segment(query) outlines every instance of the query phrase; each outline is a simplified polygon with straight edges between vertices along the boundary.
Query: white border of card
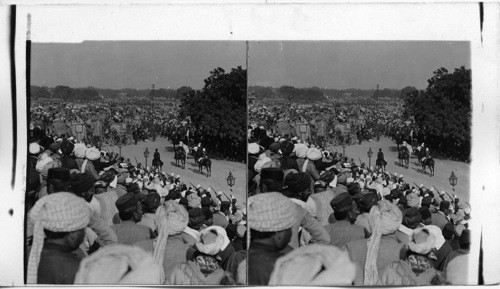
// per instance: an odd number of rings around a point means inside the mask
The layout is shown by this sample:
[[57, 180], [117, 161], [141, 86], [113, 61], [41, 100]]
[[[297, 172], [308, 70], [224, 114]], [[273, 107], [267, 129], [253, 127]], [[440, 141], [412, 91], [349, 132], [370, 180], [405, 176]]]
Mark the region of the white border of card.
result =
[[[12, 169], [12, 113], [9, 53], [9, 6], [0, 6], [0, 27], [2, 36], [0, 86], [2, 98], [2, 112], [0, 116], [0, 150], [3, 156], [0, 160], [0, 182], [2, 186], [0, 208], [1, 247], [3, 252], [0, 258], [0, 285], [23, 286], [23, 240], [25, 168], [27, 147], [26, 138], [26, 52], [27, 28], [31, 27], [29, 36], [33, 42], [80, 42], [84, 40], [408, 40], [469, 41], [471, 46], [471, 61], [473, 88], [473, 114], [471, 179], [472, 233], [472, 257], [469, 266], [469, 278], [477, 278], [480, 233], [484, 252], [484, 282], [492, 284], [500, 281], [498, 259], [500, 248], [498, 244], [500, 216], [499, 176], [500, 160], [499, 148], [500, 138], [498, 101], [500, 88], [499, 61], [500, 25], [500, 9], [497, 3], [483, 3], [483, 23], [480, 19], [480, 7], [478, 3], [408, 3], [266, 4], [267, 1], [245, 1], [259, 4], [161, 4], [135, 5], [100, 5], [22, 5], [33, 3], [28, 1], [17, 1], [16, 16], [15, 56], [17, 100], [17, 168], [14, 188], [11, 187]], [[47, 3], [75, 3], [67, 1], [43, 1]], [[31, 15], [31, 22], [28, 26], [27, 15]], [[250, 50], [249, 55], [250, 70], [252, 55]], [[12, 216], [7, 212], [13, 208]]]

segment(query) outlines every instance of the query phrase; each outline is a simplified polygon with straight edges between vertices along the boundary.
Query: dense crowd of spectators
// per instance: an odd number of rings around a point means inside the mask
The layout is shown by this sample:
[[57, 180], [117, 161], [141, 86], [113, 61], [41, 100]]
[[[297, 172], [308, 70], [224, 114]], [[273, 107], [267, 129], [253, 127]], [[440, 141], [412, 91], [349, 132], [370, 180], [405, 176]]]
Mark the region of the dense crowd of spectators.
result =
[[249, 128], [248, 161], [248, 222], [250, 233], [250, 242], [248, 254], [248, 285], [313, 285], [398, 286], [452, 284], [462, 285], [471, 284], [467, 277], [470, 236], [468, 221], [470, 217], [470, 207], [463, 204], [457, 197], [423, 184], [414, 186], [404, 175], [358, 164], [338, 153], [334, 153], [311, 142], [285, 136], [272, 137], [265, 130], [262, 138], [255, 138], [253, 130]]
[[30, 133], [26, 198], [27, 226], [26, 234], [27, 284], [124, 284], [223, 285], [246, 284], [246, 208], [237, 203], [236, 198], [225, 199], [223, 192], [192, 185], [189, 179], [154, 168], [144, 167], [140, 164], [133, 165], [129, 159], [105, 151], [88, 143], [76, 142], [73, 136], [48, 136], [37, 126]]

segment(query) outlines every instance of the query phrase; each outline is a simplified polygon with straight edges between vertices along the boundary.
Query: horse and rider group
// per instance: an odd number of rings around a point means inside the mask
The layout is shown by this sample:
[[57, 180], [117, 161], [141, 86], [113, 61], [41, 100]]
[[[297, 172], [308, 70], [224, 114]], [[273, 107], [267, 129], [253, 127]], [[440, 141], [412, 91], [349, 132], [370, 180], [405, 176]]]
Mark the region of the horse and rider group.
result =
[[208, 157], [206, 149], [202, 147], [200, 142], [194, 146], [190, 146], [186, 145], [183, 141], [179, 141], [178, 144], [174, 143], [174, 157], [176, 165], [177, 166], [185, 170], [185, 165], [188, 155], [192, 156], [194, 160], [194, 164], [198, 166], [200, 174], [203, 174], [203, 169], [207, 170], [206, 171], [206, 176], [209, 177], [211, 176], [211, 161]]
[[425, 143], [422, 143], [413, 147], [404, 140], [403, 143], [398, 145], [398, 155], [399, 165], [408, 168], [410, 159], [414, 155], [417, 159], [419, 164], [422, 168], [422, 171], [425, 175], [427, 167], [429, 168], [430, 176], [434, 176], [434, 159], [431, 157], [430, 152], [428, 147], [425, 147]]

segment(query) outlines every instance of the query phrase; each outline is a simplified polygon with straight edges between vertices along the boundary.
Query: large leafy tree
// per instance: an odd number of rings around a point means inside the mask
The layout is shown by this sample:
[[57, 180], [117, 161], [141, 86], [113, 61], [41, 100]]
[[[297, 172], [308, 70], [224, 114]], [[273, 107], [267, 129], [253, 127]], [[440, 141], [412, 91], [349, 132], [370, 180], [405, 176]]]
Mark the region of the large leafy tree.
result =
[[410, 116], [414, 117], [417, 126], [421, 133], [425, 138], [426, 145], [446, 156], [462, 160], [468, 160], [470, 155], [471, 141], [471, 70], [462, 66], [451, 73], [443, 67], [435, 71], [433, 77], [428, 80], [428, 87], [423, 91], [414, 91], [408, 94], [405, 102], [405, 113]]
[[240, 161], [245, 159], [246, 149], [246, 116], [247, 72], [239, 66], [226, 73], [221, 67], [217, 68], [210, 72], [210, 76], [204, 80], [205, 84], [204, 88], [200, 91], [192, 91], [187, 92], [182, 100], [179, 116], [183, 118], [190, 117], [191, 121], [195, 127], [199, 129], [204, 144], [209, 150], [216, 151], [225, 157], [229, 157]]

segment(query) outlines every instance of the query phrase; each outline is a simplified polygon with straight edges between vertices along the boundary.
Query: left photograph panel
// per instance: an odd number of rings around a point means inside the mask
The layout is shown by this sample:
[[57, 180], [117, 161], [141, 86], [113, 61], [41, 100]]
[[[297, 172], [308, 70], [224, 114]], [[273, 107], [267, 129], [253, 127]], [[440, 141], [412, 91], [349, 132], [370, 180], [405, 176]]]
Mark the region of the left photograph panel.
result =
[[25, 207], [25, 283], [30, 284], [51, 284], [238, 285], [246, 285], [246, 183], [247, 45], [245, 41], [84, 41], [80, 43], [28, 43], [27, 60], [28, 90], [27, 94], [28, 142]]

